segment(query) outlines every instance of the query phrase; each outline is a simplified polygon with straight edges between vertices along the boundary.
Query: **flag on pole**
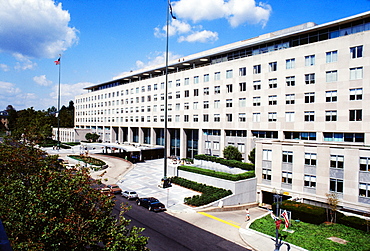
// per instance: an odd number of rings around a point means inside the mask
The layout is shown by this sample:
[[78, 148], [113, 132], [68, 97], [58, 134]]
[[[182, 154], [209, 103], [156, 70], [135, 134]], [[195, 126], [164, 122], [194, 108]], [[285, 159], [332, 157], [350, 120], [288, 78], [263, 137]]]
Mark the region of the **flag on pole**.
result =
[[286, 210], [285, 209], [281, 215], [284, 219], [285, 221], [285, 228], [288, 228], [289, 227], [289, 223], [288, 214]]
[[270, 210], [270, 215], [274, 221], [276, 221], [280, 219], [274, 215], [272, 210], [271, 212]]
[[176, 18], [173, 14], [172, 7], [170, 1], [168, 1], [170, 12], [171, 17], [174, 19], [176, 19]]
[[60, 63], [60, 57], [55, 61], [53, 62], [57, 65], [61, 64]]

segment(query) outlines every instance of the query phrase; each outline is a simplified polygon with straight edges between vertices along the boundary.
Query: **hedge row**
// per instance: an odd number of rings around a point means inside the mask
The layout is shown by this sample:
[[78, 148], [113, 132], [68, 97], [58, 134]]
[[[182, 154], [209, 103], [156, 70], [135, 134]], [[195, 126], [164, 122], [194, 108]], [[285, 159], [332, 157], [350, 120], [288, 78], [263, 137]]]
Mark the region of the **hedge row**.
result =
[[[281, 207], [282, 209], [286, 209], [287, 211], [291, 211], [292, 215], [292, 219], [297, 219], [307, 223], [310, 223], [318, 225], [321, 224], [327, 220], [327, 216], [326, 209], [321, 207], [311, 205], [298, 202], [290, 201], [287, 200], [282, 202]], [[367, 221], [358, 217], [352, 216], [346, 216], [342, 213], [336, 211], [336, 223], [364, 231], [369, 231], [370, 227], [370, 222]], [[273, 207], [274, 213], [276, 206], [274, 202]]]
[[172, 183], [177, 184], [186, 188], [194, 190], [203, 193], [200, 195], [195, 195], [191, 197], [187, 197], [184, 199], [184, 203], [193, 206], [199, 206], [206, 205], [210, 203], [218, 200], [232, 194], [231, 190], [226, 190], [221, 188], [217, 188], [212, 186], [209, 186], [178, 177], [172, 177], [171, 180]]
[[247, 163], [235, 160], [228, 160], [226, 159], [213, 156], [205, 155], [195, 155], [194, 158], [200, 160], [204, 160], [219, 163], [226, 166], [239, 168], [245, 170], [254, 170], [255, 168], [255, 166], [253, 164], [249, 163]]
[[67, 156], [73, 159], [87, 163], [91, 165], [100, 166], [106, 165], [107, 164], [103, 161], [92, 157], [86, 156], [88, 157], [81, 155], [69, 155]]
[[178, 169], [181, 170], [204, 175], [218, 178], [228, 180], [235, 181], [242, 180], [255, 177], [255, 171], [249, 171], [244, 173], [238, 174], [233, 174], [222, 172], [201, 168], [190, 166], [179, 166]]

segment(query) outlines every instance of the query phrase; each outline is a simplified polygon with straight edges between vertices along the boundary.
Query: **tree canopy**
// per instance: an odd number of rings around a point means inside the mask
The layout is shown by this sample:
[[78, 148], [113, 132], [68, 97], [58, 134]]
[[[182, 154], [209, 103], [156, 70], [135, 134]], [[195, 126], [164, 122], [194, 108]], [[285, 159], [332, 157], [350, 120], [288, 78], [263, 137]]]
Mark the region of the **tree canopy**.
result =
[[122, 214], [119, 222], [111, 215], [114, 203], [110, 197], [106, 196], [95, 189], [99, 182], [91, 179], [86, 168], [65, 170], [57, 160], [58, 156], [50, 156], [37, 148], [17, 142], [6, 142], [0, 145], [0, 215], [12, 246], [14, 250], [144, 250], [147, 243], [147, 237], [141, 236], [142, 229], [134, 227], [128, 227], [130, 221], [125, 219]]
[[241, 161], [242, 159], [242, 155], [239, 150], [234, 146], [230, 145], [226, 147], [225, 148], [223, 151], [224, 157], [229, 160], [236, 160]]

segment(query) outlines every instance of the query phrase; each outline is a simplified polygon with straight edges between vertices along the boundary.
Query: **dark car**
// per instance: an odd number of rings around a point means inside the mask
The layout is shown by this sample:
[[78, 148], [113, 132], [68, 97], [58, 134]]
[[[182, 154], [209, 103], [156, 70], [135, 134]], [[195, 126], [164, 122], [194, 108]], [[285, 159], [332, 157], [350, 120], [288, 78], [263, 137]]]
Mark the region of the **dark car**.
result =
[[161, 211], [165, 211], [166, 209], [164, 205], [158, 199], [151, 197], [147, 198], [140, 198], [137, 200], [137, 204], [144, 207], [148, 208], [149, 211], [156, 211], [154, 212]]

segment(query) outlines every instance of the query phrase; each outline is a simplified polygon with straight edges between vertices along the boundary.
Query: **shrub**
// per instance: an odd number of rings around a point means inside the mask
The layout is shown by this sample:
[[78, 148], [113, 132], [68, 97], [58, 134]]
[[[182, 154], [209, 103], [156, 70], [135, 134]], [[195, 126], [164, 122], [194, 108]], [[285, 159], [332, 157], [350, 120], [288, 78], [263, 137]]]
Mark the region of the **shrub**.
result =
[[218, 163], [231, 167], [236, 167], [245, 170], [254, 170], [255, 168], [256, 167], [252, 164], [239, 161], [235, 160], [229, 160], [213, 156], [205, 155], [195, 155], [194, 158], [200, 160], [204, 160]]
[[222, 172], [201, 168], [190, 166], [178, 166], [179, 170], [181, 170], [204, 175], [218, 178], [227, 180], [236, 181], [255, 177], [255, 172], [253, 171], [249, 171], [244, 173], [238, 174], [233, 174]]

